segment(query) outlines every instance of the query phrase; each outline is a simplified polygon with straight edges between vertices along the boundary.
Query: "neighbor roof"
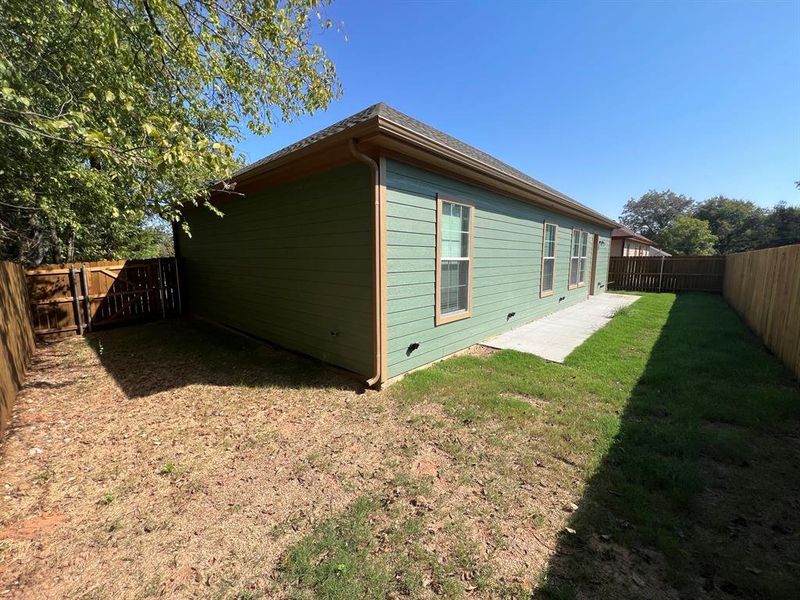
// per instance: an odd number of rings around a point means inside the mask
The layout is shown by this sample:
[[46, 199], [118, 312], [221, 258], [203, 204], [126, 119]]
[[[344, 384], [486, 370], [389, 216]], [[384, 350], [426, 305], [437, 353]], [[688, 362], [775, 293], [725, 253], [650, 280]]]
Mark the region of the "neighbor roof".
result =
[[631, 238], [639, 242], [653, 246], [655, 246], [655, 242], [629, 229], [624, 227], [616, 228], [612, 231], [612, 238]]
[[446, 148], [478, 163], [487, 169], [495, 171], [509, 179], [525, 184], [534, 190], [553, 198], [567, 206], [585, 213], [597, 220], [613, 226], [617, 224], [598, 212], [492, 156], [381, 102], [373, 105], [276, 152], [246, 166], [234, 173], [233, 179], [254, 175], [256, 171], [268, 169], [270, 164], [316, 145], [333, 137], [340, 137], [358, 126], [374, 121], [379, 130], [389, 124], [398, 127]]

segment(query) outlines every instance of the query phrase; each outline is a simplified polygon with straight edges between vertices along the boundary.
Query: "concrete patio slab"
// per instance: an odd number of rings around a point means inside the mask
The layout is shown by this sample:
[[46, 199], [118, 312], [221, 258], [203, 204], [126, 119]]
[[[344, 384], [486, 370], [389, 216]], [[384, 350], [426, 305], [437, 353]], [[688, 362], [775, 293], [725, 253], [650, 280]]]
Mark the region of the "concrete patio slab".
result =
[[585, 301], [512, 330], [483, 342], [485, 346], [500, 349], [511, 349], [536, 355], [550, 361], [562, 363], [566, 357], [596, 331], [606, 325], [618, 309], [629, 305], [638, 300], [639, 296], [606, 293], [591, 297]]

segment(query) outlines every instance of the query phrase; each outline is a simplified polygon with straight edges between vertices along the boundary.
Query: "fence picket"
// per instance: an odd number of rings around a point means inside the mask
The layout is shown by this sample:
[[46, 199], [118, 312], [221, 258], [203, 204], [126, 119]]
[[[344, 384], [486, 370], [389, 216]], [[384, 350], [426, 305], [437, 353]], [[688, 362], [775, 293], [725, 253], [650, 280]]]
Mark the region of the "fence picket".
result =
[[800, 377], [800, 244], [728, 255], [726, 259], [723, 295], [726, 300], [772, 352], [786, 364], [796, 375]]
[[161, 259], [102, 261], [60, 265], [45, 265], [25, 271], [34, 322], [34, 331], [40, 335], [82, 334], [84, 328], [89, 331], [97, 327], [107, 327], [124, 322], [161, 319], [181, 312], [164, 300], [177, 290], [177, 268], [167, 270], [162, 268]]
[[702, 291], [721, 292], [725, 265], [724, 257], [714, 256], [704, 257], [611, 257], [609, 267], [609, 289], [637, 291], [650, 291], [654, 292], [665, 291], [673, 292], [682, 291]]

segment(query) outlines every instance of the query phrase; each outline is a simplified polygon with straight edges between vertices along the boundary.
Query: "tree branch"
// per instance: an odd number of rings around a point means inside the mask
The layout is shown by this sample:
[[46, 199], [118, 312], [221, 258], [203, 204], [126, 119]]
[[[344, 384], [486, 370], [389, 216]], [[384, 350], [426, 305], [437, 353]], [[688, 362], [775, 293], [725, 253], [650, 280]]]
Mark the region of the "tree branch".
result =
[[151, 149], [157, 147], [152, 145], [134, 147], [127, 149], [122, 149], [112, 146], [88, 143], [80, 140], [73, 140], [56, 136], [11, 122], [0, 119], [0, 125], [3, 125], [52, 140], [74, 145], [108, 151], [116, 154], [123, 155], [130, 154], [142, 150]]

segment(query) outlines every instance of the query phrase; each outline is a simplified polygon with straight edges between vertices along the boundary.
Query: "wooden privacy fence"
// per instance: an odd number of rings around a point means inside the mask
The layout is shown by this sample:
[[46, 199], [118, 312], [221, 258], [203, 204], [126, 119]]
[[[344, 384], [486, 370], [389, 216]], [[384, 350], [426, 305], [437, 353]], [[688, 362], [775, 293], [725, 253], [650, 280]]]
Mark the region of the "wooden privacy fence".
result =
[[723, 294], [726, 300], [774, 354], [779, 358], [800, 378], [800, 244], [727, 255]]
[[56, 336], [74, 334], [127, 322], [161, 319], [182, 312], [177, 266], [174, 257], [141, 260], [104, 261], [41, 266], [26, 271], [34, 330], [40, 336]]
[[26, 368], [35, 346], [32, 325], [29, 312], [24, 270], [20, 265], [7, 262], [0, 262], [0, 435], [5, 430], [19, 389], [23, 382]]
[[696, 291], [721, 292], [722, 288], [725, 268], [725, 256], [699, 256], [697, 257], [610, 257], [608, 280], [609, 289], [616, 290], [663, 292]]

